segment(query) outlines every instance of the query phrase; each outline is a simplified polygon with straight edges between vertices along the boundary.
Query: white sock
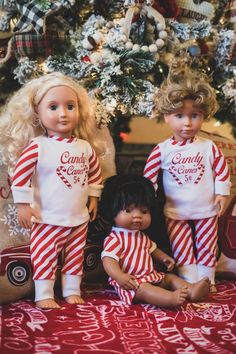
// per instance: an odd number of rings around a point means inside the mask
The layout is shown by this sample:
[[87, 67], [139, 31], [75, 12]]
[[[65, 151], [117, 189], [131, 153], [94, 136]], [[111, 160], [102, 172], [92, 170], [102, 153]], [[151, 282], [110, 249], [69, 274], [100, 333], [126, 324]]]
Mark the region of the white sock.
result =
[[37, 279], [39, 280], [34, 280], [35, 288], [35, 302], [38, 301], [48, 299], [54, 299], [54, 284], [55, 280], [53, 279]]
[[198, 274], [198, 276], [199, 280], [200, 280], [205, 277], [208, 277], [210, 280], [211, 284], [215, 284], [215, 267], [210, 267], [199, 264], [197, 264]]
[[62, 274], [62, 295], [64, 298], [72, 295], [76, 295], [80, 296], [81, 292], [80, 291], [80, 286], [82, 278], [82, 277], [78, 275]]
[[181, 278], [190, 283], [196, 283], [198, 280], [198, 272], [197, 265], [195, 264], [190, 264], [188, 265], [178, 266], [178, 273]]

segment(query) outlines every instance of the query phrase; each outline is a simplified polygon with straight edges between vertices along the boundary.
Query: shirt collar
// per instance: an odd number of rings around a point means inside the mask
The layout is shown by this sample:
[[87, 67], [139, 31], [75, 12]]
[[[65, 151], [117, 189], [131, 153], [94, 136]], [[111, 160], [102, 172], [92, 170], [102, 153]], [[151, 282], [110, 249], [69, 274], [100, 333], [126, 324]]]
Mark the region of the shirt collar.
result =
[[65, 138], [52, 135], [49, 135], [48, 138], [53, 139], [57, 141], [62, 141], [66, 143], [69, 143], [77, 141], [77, 137], [71, 136], [73, 137], [67, 138]]
[[191, 137], [193, 138], [182, 140], [184, 141], [179, 141], [175, 140], [174, 136], [173, 136], [169, 139], [171, 140], [171, 144], [174, 145], [181, 146], [185, 146], [185, 145], [193, 143], [196, 139], [196, 137]]

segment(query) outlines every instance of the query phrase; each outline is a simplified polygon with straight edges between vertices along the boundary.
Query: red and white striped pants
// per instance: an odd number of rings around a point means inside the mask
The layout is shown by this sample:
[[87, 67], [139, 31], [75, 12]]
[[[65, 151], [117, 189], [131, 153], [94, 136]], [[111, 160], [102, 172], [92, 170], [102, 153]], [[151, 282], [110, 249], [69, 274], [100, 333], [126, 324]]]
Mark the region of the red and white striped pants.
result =
[[58, 255], [64, 247], [64, 264], [61, 272], [65, 274], [76, 275], [82, 275], [83, 269], [83, 257], [87, 234], [88, 223], [87, 222], [83, 224], [75, 227], [66, 227], [34, 223], [32, 227], [30, 250], [31, 250], [31, 259], [33, 270], [33, 280], [44, 279], [55, 279], [55, 274], [57, 269]]
[[[113, 279], [109, 278], [109, 284], [113, 286], [118, 294], [118, 295], [122, 301], [126, 304], [131, 305], [136, 294], [136, 290], [128, 290], [122, 289], [118, 283]], [[162, 272], [158, 272], [154, 270], [153, 272], [142, 276], [141, 278], [136, 277], [136, 282], [139, 284], [144, 283], [148, 283], [155, 284], [159, 283], [164, 279], [165, 275], [166, 274]]]
[[192, 224], [192, 228], [188, 221], [182, 220], [174, 220], [166, 217], [167, 228], [172, 249], [173, 256], [178, 266], [193, 264], [200, 264], [209, 267], [215, 267], [216, 263], [216, 254], [218, 234], [218, 216], [196, 220], [191, 220]]

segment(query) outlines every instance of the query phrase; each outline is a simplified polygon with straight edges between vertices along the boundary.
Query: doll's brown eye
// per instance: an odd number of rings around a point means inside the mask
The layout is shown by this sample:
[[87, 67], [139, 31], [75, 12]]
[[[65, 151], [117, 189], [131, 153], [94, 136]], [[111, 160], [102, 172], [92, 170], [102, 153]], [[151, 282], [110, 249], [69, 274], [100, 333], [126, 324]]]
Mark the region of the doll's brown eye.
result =
[[74, 106], [73, 104], [69, 104], [68, 106], [68, 110], [73, 110]]

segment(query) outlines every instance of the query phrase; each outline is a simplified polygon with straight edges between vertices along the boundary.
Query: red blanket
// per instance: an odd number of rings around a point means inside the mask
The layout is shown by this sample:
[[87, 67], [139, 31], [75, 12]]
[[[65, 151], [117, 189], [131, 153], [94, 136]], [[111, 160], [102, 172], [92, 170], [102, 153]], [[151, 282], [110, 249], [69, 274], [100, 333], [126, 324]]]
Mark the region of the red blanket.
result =
[[171, 309], [157, 308], [151, 305], [137, 304], [130, 306], [124, 306], [112, 290], [86, 285], [85, 294], [86, 303], [82, 305], [70, 305], [60, 301], [62, 308], [58, 310], [43, 310], [37, 309], [31, 300], [23, 300], [7, 305], [0, 306], [1, 319], [0, 324], [0, 353], [6, 354], [22, 353], [26, 354], [37, 353], [44, 354], [59, 353], [68, 354], [99, 353], [104, 354], [108, 353], [121, 354], [125, 353], [144, 354], [155, 353], [160, 354], [164, 353], [195, 354], [215, 353], [222, 354], [236, 353], [236, 281], [223, 281], [217, 285], [218, 292], [210, 295], [206, 302], [194, 303], [185, 302], [182, 306]]

